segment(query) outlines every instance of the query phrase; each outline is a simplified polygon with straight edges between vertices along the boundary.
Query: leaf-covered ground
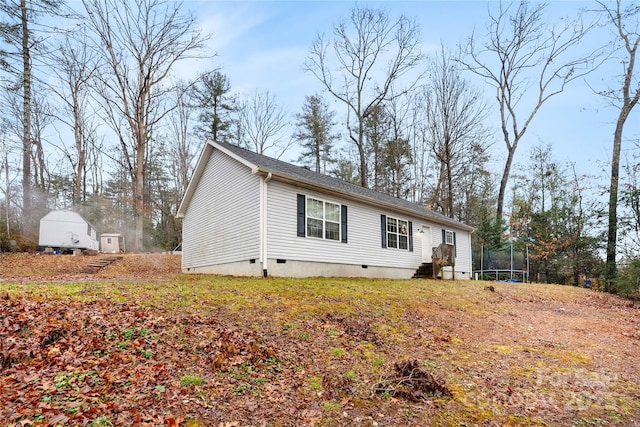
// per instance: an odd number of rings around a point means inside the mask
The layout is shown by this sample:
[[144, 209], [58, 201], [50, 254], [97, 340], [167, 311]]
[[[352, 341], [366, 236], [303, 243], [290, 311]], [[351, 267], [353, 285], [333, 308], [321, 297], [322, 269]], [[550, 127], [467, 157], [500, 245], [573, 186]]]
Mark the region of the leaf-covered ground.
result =
[[180, 258], [175, 255], [128, 255], [94, 275], [78, 273], [91, 257], [16, 255], [0, 255], [0, 425], [118, 426], [122, 425], [247, 426], [464, 426], [543, 425], [547, 426], [640, 425], [640, 309], [617, 297], [573, 287], [509, 283], [336, 279], [253, 279], [179, 274]]

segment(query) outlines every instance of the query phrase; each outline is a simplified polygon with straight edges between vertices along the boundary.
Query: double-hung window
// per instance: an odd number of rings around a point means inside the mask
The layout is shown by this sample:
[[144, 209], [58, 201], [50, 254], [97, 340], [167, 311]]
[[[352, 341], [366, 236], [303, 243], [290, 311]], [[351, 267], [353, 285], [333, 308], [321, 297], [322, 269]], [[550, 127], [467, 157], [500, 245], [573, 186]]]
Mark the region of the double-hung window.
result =
[[324, 200], [313, 197], [308, 197], [303, 194], [297, 194], [297, 227], [296, 232], [298, 237], [310, 237], [327, 240], [339, 241], [346, 244], [348, 231], [347, 222], [347, 206], [329, 202]]
[[450, 245], [454, 247], [454, 256], [457, 256], [456, 232], [450, 230], [442, 229], [442, 242], [445, 244]]
[[455, 245], [454, 232], [449, 230], [444, 230], [444, 243], [448, 244], [449, 245]]
[[341, 219], [341, 205], [332, 203], [318, 199], [307, 197], [306, 216], [306, 236], [330, 240], [340, 241]]
[[405, 250], [409, 250], [409, 238], [408, 221], [387, 216], [386, 219], [386, 227], [387, 247]]

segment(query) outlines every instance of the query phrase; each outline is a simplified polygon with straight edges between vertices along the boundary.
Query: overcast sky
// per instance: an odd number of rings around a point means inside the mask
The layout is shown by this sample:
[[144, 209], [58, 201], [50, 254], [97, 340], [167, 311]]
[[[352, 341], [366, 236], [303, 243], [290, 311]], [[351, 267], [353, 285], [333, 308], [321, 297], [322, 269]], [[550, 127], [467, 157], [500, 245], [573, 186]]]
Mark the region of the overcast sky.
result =
[[[333, 26], [342, 19], [347, 19], [355, 3], [339, 1], [203, 1], [186, 1], [184, 6], [193, 10], [205, 30], [213, 34], [211, 48], [218, 54], [211, 62], [201, 61], [197, 67], [190, 67], [188, 72], [194, 72], [200, 68], [220, 67], [222, 72], [230, 78], [233, 92], [245, 95], [254, 90], [267, 91], [276, 96], [276, 100], [292, 116], [301, 111], [305, 96], [323, 90], [318, 82], [302, 70], [302, 65], [314, 39], [320, 32], [330, 37]], [[588, 87], [602, 89], [605, 84], [614, 80], [619, 63], [613, 62], [574, 84], [565, 91], [545, 104], [534, 120], [517, 152], [516, 163], [526, 162], [531, 148], [537, 143], [551, 144], [556, 158], [562, 162], [576, 162], [578, 171], [584, 173], [598, 173], [610, 160], [613, 131], [617, 112]], [[465, 41], [474, 29], [478, 35], [483, 35], [488, 21], [488, 8], [495, 7], [498, 3], [482, 1], [376, 1], [357, 4], [386, 10], [393, 19], [401, 14], [416, 19], [421, 28], [423, 50], [428, 53], [437, 49], [441, 42], [452, 48]], [[551, 1], [547, 9], [550, 22], [564, 16], [576, 16], [580, 8], [594, 6], [594, 2], [562, 1]], [[628, 120], [625, 132], [627, 149], [640, 137], [640, 108], [636, 108], [634, 115]], [[591, 39], [591, 45], [603, 42], [610, 34], [601, 29], [599, 34]], [[495, 153], [503, 156], [506, 150], [496, 131]], [[493, 107], [492, 89], [484, 85], [486, 96]], [[499, 124], [495, 117], [491, 124], [497, 131]], [[294, 160], [297, 155], [292, 155], [284, 160]]]

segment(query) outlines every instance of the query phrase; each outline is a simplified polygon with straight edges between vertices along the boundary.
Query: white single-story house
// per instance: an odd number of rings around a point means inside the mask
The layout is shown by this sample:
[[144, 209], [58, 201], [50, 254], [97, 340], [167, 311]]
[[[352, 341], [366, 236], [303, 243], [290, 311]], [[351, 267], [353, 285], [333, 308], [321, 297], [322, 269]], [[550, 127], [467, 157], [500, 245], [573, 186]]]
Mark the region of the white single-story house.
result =
[[435, 248], [446, 244], [455, 254], [455, 266], [443, 267], [441, 278], [471, 279], [471, 227], [419, 205], [296, 166], [225, 143], [207, 141], [177, 213], [183, 220], [182, 267], [183, 272], [249, 276], [311, 277], [320, 276], [395, 278], [412, 278], [421, 265], [431, 263]]
[[39, 239], [39, 246], [45, 248], [50, 248], [56, 250], [71, 250], [75, 249], [90, 250], [98, 250], [99, 246], [97, 232], [95, 227], [78, 213], [70, 210], [52, 210], [40, 220]]

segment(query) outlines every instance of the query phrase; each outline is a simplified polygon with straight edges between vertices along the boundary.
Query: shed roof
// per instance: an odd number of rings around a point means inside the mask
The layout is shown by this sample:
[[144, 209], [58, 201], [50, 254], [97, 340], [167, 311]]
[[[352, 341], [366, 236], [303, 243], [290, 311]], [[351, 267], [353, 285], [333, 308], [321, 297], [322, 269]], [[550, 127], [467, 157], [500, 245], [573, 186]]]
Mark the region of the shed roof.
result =
[[82, 222], [92, 226], [95, 230], [95, 227], [92, 223], [85, 219], [80, 213], [67, 209], [62, 209], [58, 210], [54, 210], [50, 211], [41, 218], [40, 222]]
[[452, 226], [473, 232], [474, 228], [415, 203], [350, 183], [346, 181], [320, 173], [263, 155], [242, 148], [228, 143], [208, 141], [201, 155], [184, 197], [178, 210], [177, 216], [182, 218], [213, 149], [218, 149], [252, 169], [253, 173], [265, 175], [271, 174], [272, 179], [282, 180], [296, 185], [300, 185], [334, 193], [369, 204], [380, 205], [438, 223]]

